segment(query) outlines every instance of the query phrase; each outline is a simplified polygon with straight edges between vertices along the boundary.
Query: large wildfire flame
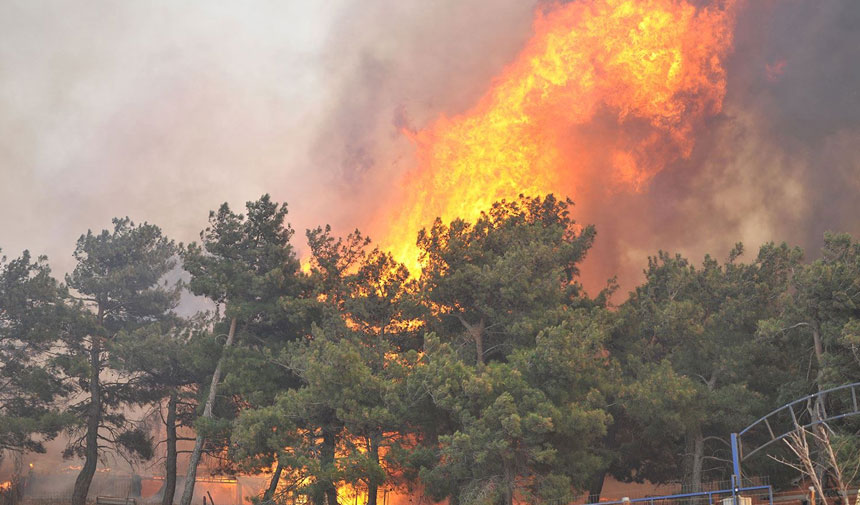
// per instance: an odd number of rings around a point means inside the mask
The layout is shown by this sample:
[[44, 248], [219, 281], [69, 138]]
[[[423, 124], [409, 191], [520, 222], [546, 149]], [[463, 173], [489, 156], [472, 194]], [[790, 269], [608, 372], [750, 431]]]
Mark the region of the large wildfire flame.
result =
[[417, 230], [430, 225], [435, 217], [473, 219], [494, 201], [551, 192], [570, 196], [583, 203], [583, 186], [638, 191], [669, 162], [689, 156], [694, 144], [694, 130], [709, 116], [721, 111], [726, 81], [723, 62], [731, 46], [734, 0], [700, 9], [683, 0], [584, 0], [537, 10], [532, 39], [473, 108], [460, 116], [442, 117], [423, 131], [406, 132], [416, 146], [417, 166], [403, 181], [402, 196], [385, 209], [375, 228], [382, 246], [388, 249], [414, 273], [420, 268], [415, 240]]

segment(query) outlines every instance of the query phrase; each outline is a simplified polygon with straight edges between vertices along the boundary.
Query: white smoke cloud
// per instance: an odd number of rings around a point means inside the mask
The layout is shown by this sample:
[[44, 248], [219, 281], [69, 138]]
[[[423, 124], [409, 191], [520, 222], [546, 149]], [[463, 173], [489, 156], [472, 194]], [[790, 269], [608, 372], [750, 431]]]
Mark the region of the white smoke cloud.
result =
[[385, 1], [261, 2], [136, 2], [6, 1], [0, 6], [0, 247], [13, 256], [25, 248], [48, 255], [59, 273], [71, 269], [74, 240], [88, 229], [107, 228], [111, 217], [123, 215], [161, 225], [169, 236], [185, 241], [196, 239], [209, 211], [225, 200], [237, 207], [267, 191], [291, 205], [291, 220], [298, 230], [330, 221], [344, 229], [358, 225], [400, 168], [396, 161], [411, 150], [395, 123], [407, 114], [417, 122], [467, 106], [529, 34], [532, 6], [530, 2], [506, 1], [401, 3]]

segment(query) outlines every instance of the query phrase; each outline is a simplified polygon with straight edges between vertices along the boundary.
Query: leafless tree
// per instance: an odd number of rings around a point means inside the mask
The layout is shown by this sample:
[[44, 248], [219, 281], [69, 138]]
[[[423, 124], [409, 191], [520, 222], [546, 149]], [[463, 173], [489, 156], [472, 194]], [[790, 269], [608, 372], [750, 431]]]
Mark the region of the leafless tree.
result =
[[[823, 504], [828, 505], [827, 496], [825, 492], [825, 476], [829, 475], [835, 485], [843, 504], [850, 505], [849, 494], [850, 486], [855, 483], [860, 471], [860, 465], [854, 456], [853, 461], [847, 461], [839, 457], [844, 445], [848, 443], [847, 438], [834, 444], [833, 437], [834, 433], [831, 427], [825, 423], [821, 423], [812, 429], [799, 426], [785, 438], [785, 444], [794, 455], [797, 461], [792, 461], [782, 458], [770, 456], [775, 460], [798, 471], [809, 480]], [[854, 505], [860, 505], [860, 492], [858, 494]], [[816, 454], [816, 448], [823, 454]]]

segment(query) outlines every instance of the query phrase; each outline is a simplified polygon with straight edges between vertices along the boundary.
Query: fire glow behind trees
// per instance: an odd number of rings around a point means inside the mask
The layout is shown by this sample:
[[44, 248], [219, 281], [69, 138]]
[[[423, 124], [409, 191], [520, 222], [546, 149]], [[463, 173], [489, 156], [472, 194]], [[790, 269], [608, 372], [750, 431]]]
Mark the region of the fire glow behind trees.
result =
[[[689, 156], [694, 144], [693, 132], [707, 116], [720, 111], [726, 87], [726, 74], [722, 63], [731, 46], [735, 4], [698, 9], [684, 0], [602, 0], [594, 2], [574, 2], [537, 12], [532, 39], [472, 110], [452, 118], [442, 117], [425, 130], [407, 133], [417, 145], [417, 168], [403, 180], [404, 195], [383, 211], [386, 220], [398, 215], [389, 225], [381, 225], [382, 244], [415, 272], [418, 266], [414, 231], [430, 224], [435, 217], [473, 219], [494, 201], [516, 198], [519, 193], [534, 196], [557, 191], [579, 200], [578, 186], [588, 178], [597, 178], [618, 189], [638, 191], [671, 160]], [[576, 129], [604, 113], [612, 114], [617, 124], [610, 136], [596, 139]], [[609, 167], [608, 173], [596, 173], [599, 166]]]
[[[127, 219], [116, 221], [114, 235], [86, 233], [73, 256], [81, 262], [65, 282], [51, 279], [47, 259], [0, 260], [0, 459], [11, 451], [37, 452], [65, 426], [72, 435], [66, 457], [85, 456], [73, 503], [93, 499], [106, 436], [130, 465], [158, 474], [147, 425], [132, 418], [127, 406], [167, 407], [163, 504], [173, 503], [177, 466], [186, 466], [178, 446], [186, 435], [197, 436], [188, 467], [183, 503], [204, 497], [198, 472], [263, 474], [268, 482], [262, 502], [306, 500], [314, 505], [392, 503], [387, 492], [404, 499], [447, 499], [450, 505], [568, 504], [580, 492], [601, 493], [606, 476], [626, 481], [681, 482], [696, 490], [729, 472], [723, 436], [751, 422], [776, 404], [860, 376], [860, 246], [851, 235], [826, 235], [822, 261], [805, 262], [799, 249], [766, 243], [756, 259], [742, 261], [739, 246], [724, 263], [707, 256], [701, 267], [687, 259], [723, 241], [795, 240], [826, 225], [858, 234], [860, 78], [821, 62], [857, 69], [843, 47], [857, 47], [860, 8], [834, 0], [815, 14], [801, 3], [744, 0], [535, 0], [520, 10], [517, 30], [504, 23], [505, 2], [474, 2], [474, 11], [444, 3], [383, 7], [399, 23], [411, 15], [437, 27], [414, 39], [408, 22], [394, 30], [369, 0], [343, 16], [351, 30], [331, 30], [361, 56], [361, 65], [341, 64], [293, 40], [307, 66], [249, 65], [265, 44], [203, 63], [205, 79], [179, 64], [180, 93], [168, 77], [160, 86], [145, 83], [128, 95], [146, 121], [129, 109], [109, 111], [109, 131], [87, 132], [87, 141], [40, 126], [37, 137], [67, 140], [109, 153], [90, 157], [34, 141], [37, 162], [18, 155], [22, 140], [10, 135], [7, 194], [0, 183], [0, 203], [23, 190], [16, 173], [52, 174], [54, 185], [67, 185], [62, 211], [46, 206], [19, 215], [75, 214], [87, 202], [95, 213], [113, 212], [112, 198], [127, 198], [121, 211], [178, 224], [205, 192], [234, 202], [261, 187], [311, 213], [312, 226], [333, 219], [335, 226], [308, 230], [303, 269], [286, 220], [286, 210], [267, 195], [236, 215], [226, 203], [211, 216], [200, 245], [178, 246], [148, 224], [142, 232]], [[297, 143], [265, 122], [256, 130], [250, 116], [217, 114], [251, 110], [235, 87], [223, 87], [217, 62], [242, 76], [280, 78], [309, 108], [282, 105], [264, 92], [261, 96], [268, 119], [289, 117]], [[206, 296], [220, 308], [202, 326], [185, 325], [173, 312], [182, 284], [160, 287], [179, 250], [193, 293]], [[241, 34], [211, 22], [212, 10], [182, 16], [218, 26], [210, 45], [188, 33], [152, 54], [159, 62], [185, 46], [215, 47], [214, 39], [242, 40]], [[610, 280], [605, 291], [591, 289], [616, 273], [625, 289], [634, 283], [624, 273], [633, 263], [639, 270], [649, 254], [645, 278], [625, 302]], [[0, 110], [7, 95], [27, 103], [14, 66], [0, 79]], [[0, 115], [0, 130], [30, 131], [18, 117], [38, 116], [35, 105]], [[50, 226], [9, 226], [0, 219], [0, 247]], [[99, 105], [111, 104], [107, 90], [82, 86], [62, 73], [62, 89], [84, 89]], [[772, 477], [777, 488], [796, 476], [753, 463], [746, 470]], [[470, 32], [494, 32], [483, 42], [446, 35], [460, 21]], [[75, 166], [124, 167], [108, 177], [81, 177]], [[855, 461], [860, 429], [837, 427]], [[321, 74], [301, 83], [277, 73], [275, 66], [306, 76], [319, 64]], [[24, 482], [16, 469], [0, 495]], [[221, 148], [241, 152], [245, 138], [252, 157], [225, 155]], [[358, 225], [380, 245], [358, 231], [340, 239], [337, 233]], [[271, 163], [273, 172], [256, 182], [252, 173]], [[113, 176], [135, 191], [125, 193], [110, 185]], [[135, 198], [164, 214], [135, 209]], [[63, 66], [62, 57], [47, 58], [52, 71]], [[382, 48], [362, 38], [378, 31]], [[42, 40], [27, 22], [27, 40]], [[52, 103], [52, 114], [76, 117]], [[282, 31], [279, 18], [264, 39]], [[145, 237], [156, 237], [160, 247], [147, 247]], [[435, 10], [451, 7], [443, 23]], [[58, 320], [72, 328], [64, 333], [55, 329]]]

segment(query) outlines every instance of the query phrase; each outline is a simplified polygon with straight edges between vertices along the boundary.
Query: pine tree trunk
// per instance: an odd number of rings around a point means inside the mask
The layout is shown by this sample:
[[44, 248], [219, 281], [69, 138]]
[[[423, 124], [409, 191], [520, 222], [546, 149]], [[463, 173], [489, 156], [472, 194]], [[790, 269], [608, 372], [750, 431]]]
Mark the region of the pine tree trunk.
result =
[[[321, 461], [324, 469], [333, 468], [335, 457], [335, 450], [336, 440], [335, 435], [330, 429], [323, 429], [323, 443], [321, 447]], [[338, 505], [337, 495], [337, 491], [333, 482], [326, 482], [324, 485], [324, 492], [327, 505]]]
[[[190, 505], [193, 497], [194, 488], [196, 483], [196, 476], [197, 470], [202, 454], [202, 448], [205, 441], [203, 436], [198, 433], [196, 437], [195, 444], [190, 458], [180, 505]], [[203, 411], [202, 417], [206, 419], [212, 418], [212, 413], [213, 405], [215, 400], [223, 362], [223, 354], [219, 359], [213, 374], [208, 396]], [[231, 321], [228, 337], [224, 345], [224, 351], [233, 345], [237, 323], [237, 318], [233, 317]]]
[[[369, 454], [375, 464], [379, 466], [379, 453], [381, 434], [375, 433], [371, 436], [370, 441]], [[368, 485], [368, 492], [367, 505], [377, 505], [378, 495], [378, 484], [373, 480], [369, 480]]]
[[[811, 420], [814, 424], [812, 431], [815, 435], [812, 442], [819, 448], [816, 458], [820, 481], [824, 484], [828, 465], [826, 458], [826, 447], [823, 446], [822, 441], [827, 437], [825, 425], [821, 421], [827, 418], [825, 403], [825, 395], [821, 394], [822, 389], [822, 379], [824, 372], [824, 349], [818, 322], [813, 322], [811, 326], [813, 337], [813, 347], [818, 369], [816, 379], [816, 387], [819, 393], [816, 397], [811, 407]], [[824, 499], [824, 495], [820, 498]]]
[[483, 338], [485, 330], [485, 320], [482, 318], [479, 323], [473, 324], [468, 323], [462, 316], [456, 316], [467, 331], [475, 343], [476, 349], [476, 357], [478, 369], [484, 366], [484, 343]]
[[85, 462], [76, 480], [70, 505], [85, 505], [89, 490], [98, 463], [98, 437], [101, 420], [102, 407], [101, 401], [100, 366], [101, 343], [98, 337], [92, 336], [92, 344], [90, 350], [90, 375], [89, 379], [90, 407], [87, 416], [87, 430], [85, 438]]
[[378, 486], [374, 483], [369, 483], [368, 486], [368, 492], [367, 505], [376, 505], [378, 498]]
[[516, 477], [515, 473], [507, 462], [504, 465], [504, 476], [503, 505], [513, 505], [513, 500], [515, 481]]
[[[312, 505], [325, 505], [325, 493], [320, 482], [318, 481], [308, 489], [308, 499]], [[309, 436], [308, 445], [309, 453], [313, 454], [317, 454], [317, 448], [321, 448], [322, 446], [317, 435], [317, 430], [316, 430]], [[319, 430], [320, 436], [323, 430]]]
[[177, 474], [177, 439], [176, 414], [178, 399], [177, 393], [174, 389], [170, 395], [167, 406], [166, 431], [166, 461], [164, 491], [162, 498], [162, 505], [172, 505], [175, 493]]
[[599, 502], [605, 480], [607, 474], [607, 470], [603, 469], [594, 474], [590, 480], [588, 490], [589, 492], [588, 503], [595, 503]]
[[[609, 468], [612, 464], [611, 460], [606, 463], [606, 466], [595, 473], [589, 481], [589, 501], [593, 503], [599, 503], [606, 477], [609, 473]], [[616, 447], [616, 440], [618, 427], [618, 422], [616, 421], [607, 426], [607, 431], [601, 442], [603, 447], [612, 448]]]
[[484, 364], [484, 357], [483, 336], [483, 332], [476, 332], [473, 336], [476, 345], [477, 365], [481, 368]]
[[267, 488], [263, 496], [262, 500], [262, 504], [266, 504], [271, 502], [280, 480], [281, 475], [283, 471], [283, 465], [279, 459], [276, 468], [270, 480], [269, 486]]
[[[816, 379], [816, 385], [819, 393], [822, 391], [822, 381], [824, 362], [824, 351], [823, 344], [818, 324], [814, 322], [811, 326], [813, 337], [813, 346], [818, 368]], [[819, 394], [816, 398], [811, 414], [813, 423], [827, 417], [824, 402], [824, 395]]]
[[702, 434], [701, 427], [697, 426], [696, 428], [689, 431], [687, 436], [688, 467], [686, 472], [690, 489], [687, 491], [693, 493], [701, 492], [702, 488], [704, 453], [704, 438]]

